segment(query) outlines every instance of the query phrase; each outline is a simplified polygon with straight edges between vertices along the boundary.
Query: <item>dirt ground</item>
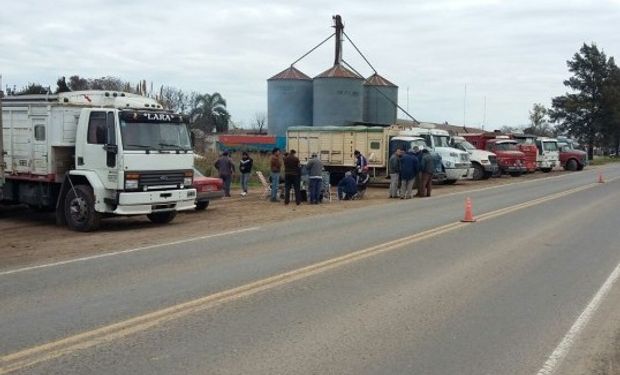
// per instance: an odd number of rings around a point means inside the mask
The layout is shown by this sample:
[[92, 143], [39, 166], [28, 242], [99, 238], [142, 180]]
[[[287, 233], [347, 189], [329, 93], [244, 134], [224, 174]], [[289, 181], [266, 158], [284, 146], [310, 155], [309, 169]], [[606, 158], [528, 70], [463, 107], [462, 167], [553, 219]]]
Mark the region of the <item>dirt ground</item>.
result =
[[[394, 201], [387, 198], [388, 190], [383, 187], [370, 187], [363, 200], [353, 201], [336, 201], [319, 205], [309, 205], [305, 203], [299, 206], [272, 203], [260, 198], [261, 191], [257, 189], [251, 190], [247, 197], [241, 198], [237, 186], [232, 190], [233, 197], [213, 201], [206, 211], [193, 211], [179, 214], [170, 225], [153, 225], [145, 216], [108, 218], [103, 220], [101, 230], [91, 233], [80, 233], [55, 225], [53, 214], [36, 212], [21, 206], [0, 206], [0, 269], [11, 268], [60, 260], [106, 252], [133, 248], [223, 232], [289, 219], [292, 213], [296, 217], [328, 214], [363, 206], [388, 203]], [[495, 178], [484, 181], [460, 181], [454, 185], [445, 185], [434, 186], [433, 195], [438, 196], [458, 192], [560, 175], [567, 172], [555, 171], [548, 174], [538, 172], [517, 178], [507, 177]]]

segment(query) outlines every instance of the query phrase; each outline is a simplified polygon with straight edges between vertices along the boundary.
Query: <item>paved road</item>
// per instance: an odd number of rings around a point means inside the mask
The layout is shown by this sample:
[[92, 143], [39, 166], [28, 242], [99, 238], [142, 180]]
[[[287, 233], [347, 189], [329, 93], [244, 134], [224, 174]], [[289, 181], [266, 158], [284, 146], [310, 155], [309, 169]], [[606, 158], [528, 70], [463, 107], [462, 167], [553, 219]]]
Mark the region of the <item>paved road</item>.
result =
[[[256, 228], [224, 236], [40, 268], [0, 271], [0, 371], [12, 369], [21, 374], [127, 374], [180, 373], [213, 374], [342, 373], [359, 374], [536, 374], [620, 261], [620, 179], [595, 186], [596, 171], [585, 171], [554, 178], [429, 199], [404, 201], [327, 216], [300, 219], [286, 218], [278, 225], [253, 224]], [[459, 224], [465, 195], [473, 198], [475, 211], [483, 220], [474, 224]], [[620, 166], [605, 169], [607, 179], [620, 177]]]

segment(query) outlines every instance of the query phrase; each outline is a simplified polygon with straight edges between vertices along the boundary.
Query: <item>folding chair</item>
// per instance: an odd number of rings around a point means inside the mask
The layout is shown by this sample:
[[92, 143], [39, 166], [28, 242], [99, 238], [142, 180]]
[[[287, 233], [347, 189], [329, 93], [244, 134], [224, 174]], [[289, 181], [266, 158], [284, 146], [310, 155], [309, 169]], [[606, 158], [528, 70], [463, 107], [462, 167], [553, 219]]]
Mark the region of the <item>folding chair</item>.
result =
[[322, 191], [323, 199], [327, 199], [331, 203], [334, 198], [335, 193], [332, 193], [331, 189], [330, 180], [330, 173], [326, 171], [322, 171]]
[[265, 199], [269, 198], [271, 196], [271, 192], [272, 190], [271, 185], [265, 177], [261, 171], [256, 171], [256, 174], [264, 190], [263, 191], [262, 198]]

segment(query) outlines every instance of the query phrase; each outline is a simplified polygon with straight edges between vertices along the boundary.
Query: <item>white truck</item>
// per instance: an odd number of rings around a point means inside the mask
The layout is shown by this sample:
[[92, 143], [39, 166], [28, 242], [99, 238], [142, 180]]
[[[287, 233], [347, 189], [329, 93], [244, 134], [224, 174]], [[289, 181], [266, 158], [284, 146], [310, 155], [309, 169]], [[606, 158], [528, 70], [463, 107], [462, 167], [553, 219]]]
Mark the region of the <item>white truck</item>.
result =
[[[355, 168], [356, 162], [354, 151], [359, 150], [368, 159], [369, 175], [372, 183], [385, 183], [389, 177], [388, 164], [389, 158], [397, 148], [408, 150], [416, 146], [421, 149], [429, 147], [423, 138], [407, 135], [407, 129], [395, 125], [387, 127], [355, 125], [356, 126], [303, 126], [289, 127], [287, 131], [287, 150], [295, 149], [300, 160], [303, 164], [309, 159], [312, 153], [317, 153], [326, 170], [330, 172], [333, 182], [339, 180], [345, 172]], [[431, 152], [435, 161], [435, 171], [434, 180], [445, 181], [445, 174], [442, 170], [441, 158], [438, 154]]]
[[560, 166], [560, 155], [559, 151], [558, 140], [554, 138], [542, 137], [538, 137], [535, 142], [537, 149], [538, 147], [537, 162], [537, 166], [541, 171], [546, 173], [550, 172], [554, 168]]
[[494, 153], [476, 148], [463, 137], [459, 136], [453, 136], [451, 139], [451, 144], [453, 147], [469, 153], [470, 157], [471, 165], [469, 176], [474, 180], [478, 180], [487, 179], [499, 173], [499, 167], [497, 163], [497, 158]]
[[7, 97], [3, 100], [2, 117], [6, 169], [3, 201], [26, 204], [37, 209], [55, 210], [57, 222], [78, 231], [91, 231], [97, 229], [103, 216], [114, 215], [146, 215], [153, 223], [166, 223], [172, 221], [178, 211], [193, 209], [197, 191], [193, 187], [193, 154], [190, 136], [184, 116], [164, 111], [161, 105], [153, 99], [129, 93], [106, 91], [83, 91], [48, 95], [28, 95]]
[[443, 166], [443, 170], [446, 176], [445, 183], [452, 184], [463, 178], [467, 178], [471, 165], [469, 153], [455, 148], [451, 147], [450, 142], [450, 136], [447, 131], [439, 129], [415, 127], [403, 132], [403, 135], [415, 136], [424, 138], [426, 142], [432, 150], [441, 156]]

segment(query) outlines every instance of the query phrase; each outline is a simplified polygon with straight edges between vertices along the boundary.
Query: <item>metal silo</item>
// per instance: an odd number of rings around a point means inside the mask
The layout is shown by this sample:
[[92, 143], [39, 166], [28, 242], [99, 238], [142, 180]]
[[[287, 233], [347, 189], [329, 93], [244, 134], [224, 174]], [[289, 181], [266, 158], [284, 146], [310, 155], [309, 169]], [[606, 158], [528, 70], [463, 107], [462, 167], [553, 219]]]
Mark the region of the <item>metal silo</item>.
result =
[[311, 126], [313, 122], [312, 114], [313, 102], [313, 84], [311, 78], [292, 66], [267, 80], [268, 92], [268, 133], [277, 136], [285, 136], [287, 128], [291, 126]]
[[395, 124], [397, 117], [398, 87], [383, 77], [375, 73], [366, 80], [364, 84], [364, 122], [380, 124]]
[[359, 122], [363, 120], [363, 85], [364, 79], [341, 65], [337, 64], [331, 68], [315, 77], [313, 81], [313, 122], [314, 126], [336, 125], [345, 125], [352, 122]]

